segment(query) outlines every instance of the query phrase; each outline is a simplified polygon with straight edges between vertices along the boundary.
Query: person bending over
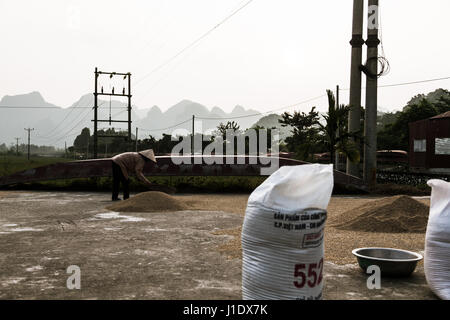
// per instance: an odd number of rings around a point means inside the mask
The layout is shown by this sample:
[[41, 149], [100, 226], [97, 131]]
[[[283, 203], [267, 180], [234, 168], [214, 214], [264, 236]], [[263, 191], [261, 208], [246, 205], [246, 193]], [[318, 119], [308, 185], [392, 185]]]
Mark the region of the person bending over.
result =
[[139, 180], [151, 188], [152, 185], [146, 178], [143, 173], [143, 168], [147, 162], [157, 163], [152, 149], [139, 152], [128, 152], [117, 155], [112, 158], [113, 186], [112, 197], [112, 201], [120, 200], [119, 195], [120, 182], [123, 188], [123, 196], [124, 200], [129, 199], [129, 183], [130, 179], [129, 176], [134, 173]]

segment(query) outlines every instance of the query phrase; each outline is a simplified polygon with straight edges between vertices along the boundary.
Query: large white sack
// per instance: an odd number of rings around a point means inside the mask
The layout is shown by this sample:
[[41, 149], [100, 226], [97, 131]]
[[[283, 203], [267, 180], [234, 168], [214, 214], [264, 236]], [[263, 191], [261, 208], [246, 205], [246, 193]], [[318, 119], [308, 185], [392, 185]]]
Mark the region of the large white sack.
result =
[[333, 186], [333, 166], [329, 165], [311, 164], [312, 165], [288, 166], [282, 167], [265, 180], [249, 197], [248, 204], [260, 205], [271, 209], [294, 210], [292, 211], [310, 208], [318, 208], [326, 210], [330, 199]]
[[427, 183], [432, 188], [430, 212], [429, 217], [426, 235], [425, 248], [425, 254], [424, 265], [426, 278], [430, 287], [435, 294], [442, 299], [450, 300], [450, 183], [440, 180], [431, 180]]
[[323, 280], [322, 276], [324, 251], [323, 240], [323, 234], [326, 217], [326, 211], [331, 195], [333, 187], [333, 165], [313, 165], [283, 167], [270, 176], [267, 180], [256, 189], [249, 198], [242, 233], [243, 263], [242, 291], [244, 300], [265, 299], [282, 299], [286, 300], [301, 299], [318, 299], [322, 298]]

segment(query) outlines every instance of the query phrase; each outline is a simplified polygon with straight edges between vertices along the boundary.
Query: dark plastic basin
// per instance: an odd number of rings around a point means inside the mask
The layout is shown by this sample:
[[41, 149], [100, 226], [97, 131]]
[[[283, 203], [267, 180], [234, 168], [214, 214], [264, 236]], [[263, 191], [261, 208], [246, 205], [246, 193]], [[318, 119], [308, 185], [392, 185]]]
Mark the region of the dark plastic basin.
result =
[[352, 251], [353, 255], [355, 255], [361, 268], [366, 271], [369, 266], [374, 265], [380, 266], [381, 274], [385, 276], [390, 276], [403, 277], [411, 275], [415, 269], [419, 261], [423, 259], [423, 256], [417, 253], [400, 249], [384, 248], [359, 248]]

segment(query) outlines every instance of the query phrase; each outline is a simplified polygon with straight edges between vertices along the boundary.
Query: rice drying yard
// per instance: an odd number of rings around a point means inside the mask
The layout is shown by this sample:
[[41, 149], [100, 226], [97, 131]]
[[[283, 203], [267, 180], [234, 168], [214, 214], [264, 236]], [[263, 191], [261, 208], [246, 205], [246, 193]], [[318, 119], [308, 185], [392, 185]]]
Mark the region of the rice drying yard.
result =
[[[241, 299], [241, 257], [240, 234], [248, 198], [248, 194], [186, 194], [171, 196], [156, 192], [132, 195], [131, 200], [111, 203], [109, 193], [67, 192], [9, 191], [0, 193], [0, 299]], [[366, 285], [367, 275], [362, 272], [351, 252], [356, 247], [393, 247], [423, 253], [429, 198], [412, 198], [404, 196], [385, 198], [336, 196], [330, 201], [325, 236], [324, 299], [436, 299], [426, 284], [422, 261], [410, 278], [382, 278], [381, 290], [369, 290]], [[81, 289], [69, 290], [66, 285], [68, 277], [67, 268], [72, 265], [79, 266], [81, 273]], [[414, 217], [407, 219], [410, 212], [414, 212]], [[367, 218], [374, 222], [367, 226]]]

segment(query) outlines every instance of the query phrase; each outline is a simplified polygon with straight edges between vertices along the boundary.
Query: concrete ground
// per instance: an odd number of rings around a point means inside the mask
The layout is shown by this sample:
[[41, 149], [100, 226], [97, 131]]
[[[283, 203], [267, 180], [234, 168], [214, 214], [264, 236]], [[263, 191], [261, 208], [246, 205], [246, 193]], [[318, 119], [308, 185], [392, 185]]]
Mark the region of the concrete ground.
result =
[[[227, 212], [205, 211], [118, 214], [102, 209], [110, 203], [109, 194], [101, 193], [0, 192], [0, 299], [241, 299], [241, 258], [230, 259], [218, 249], [233, 237], [229, 235], [217, 235], [217, 231], [238, 228], [242, 223], [243, 216]], [[382, 279], [382, 290], [368, 290], [366, 286], [367, 277], [356, 264], [340, 265], [327, 262], [324, 269], [325, 276], [324, 299], [436, 299], [426, 284], [422, 264], [411, 277], [402, 279]], [[81, 290], [69, 290], [66, 285], [68, 277], [67, 268], [73, 265], [81, 268]]]

